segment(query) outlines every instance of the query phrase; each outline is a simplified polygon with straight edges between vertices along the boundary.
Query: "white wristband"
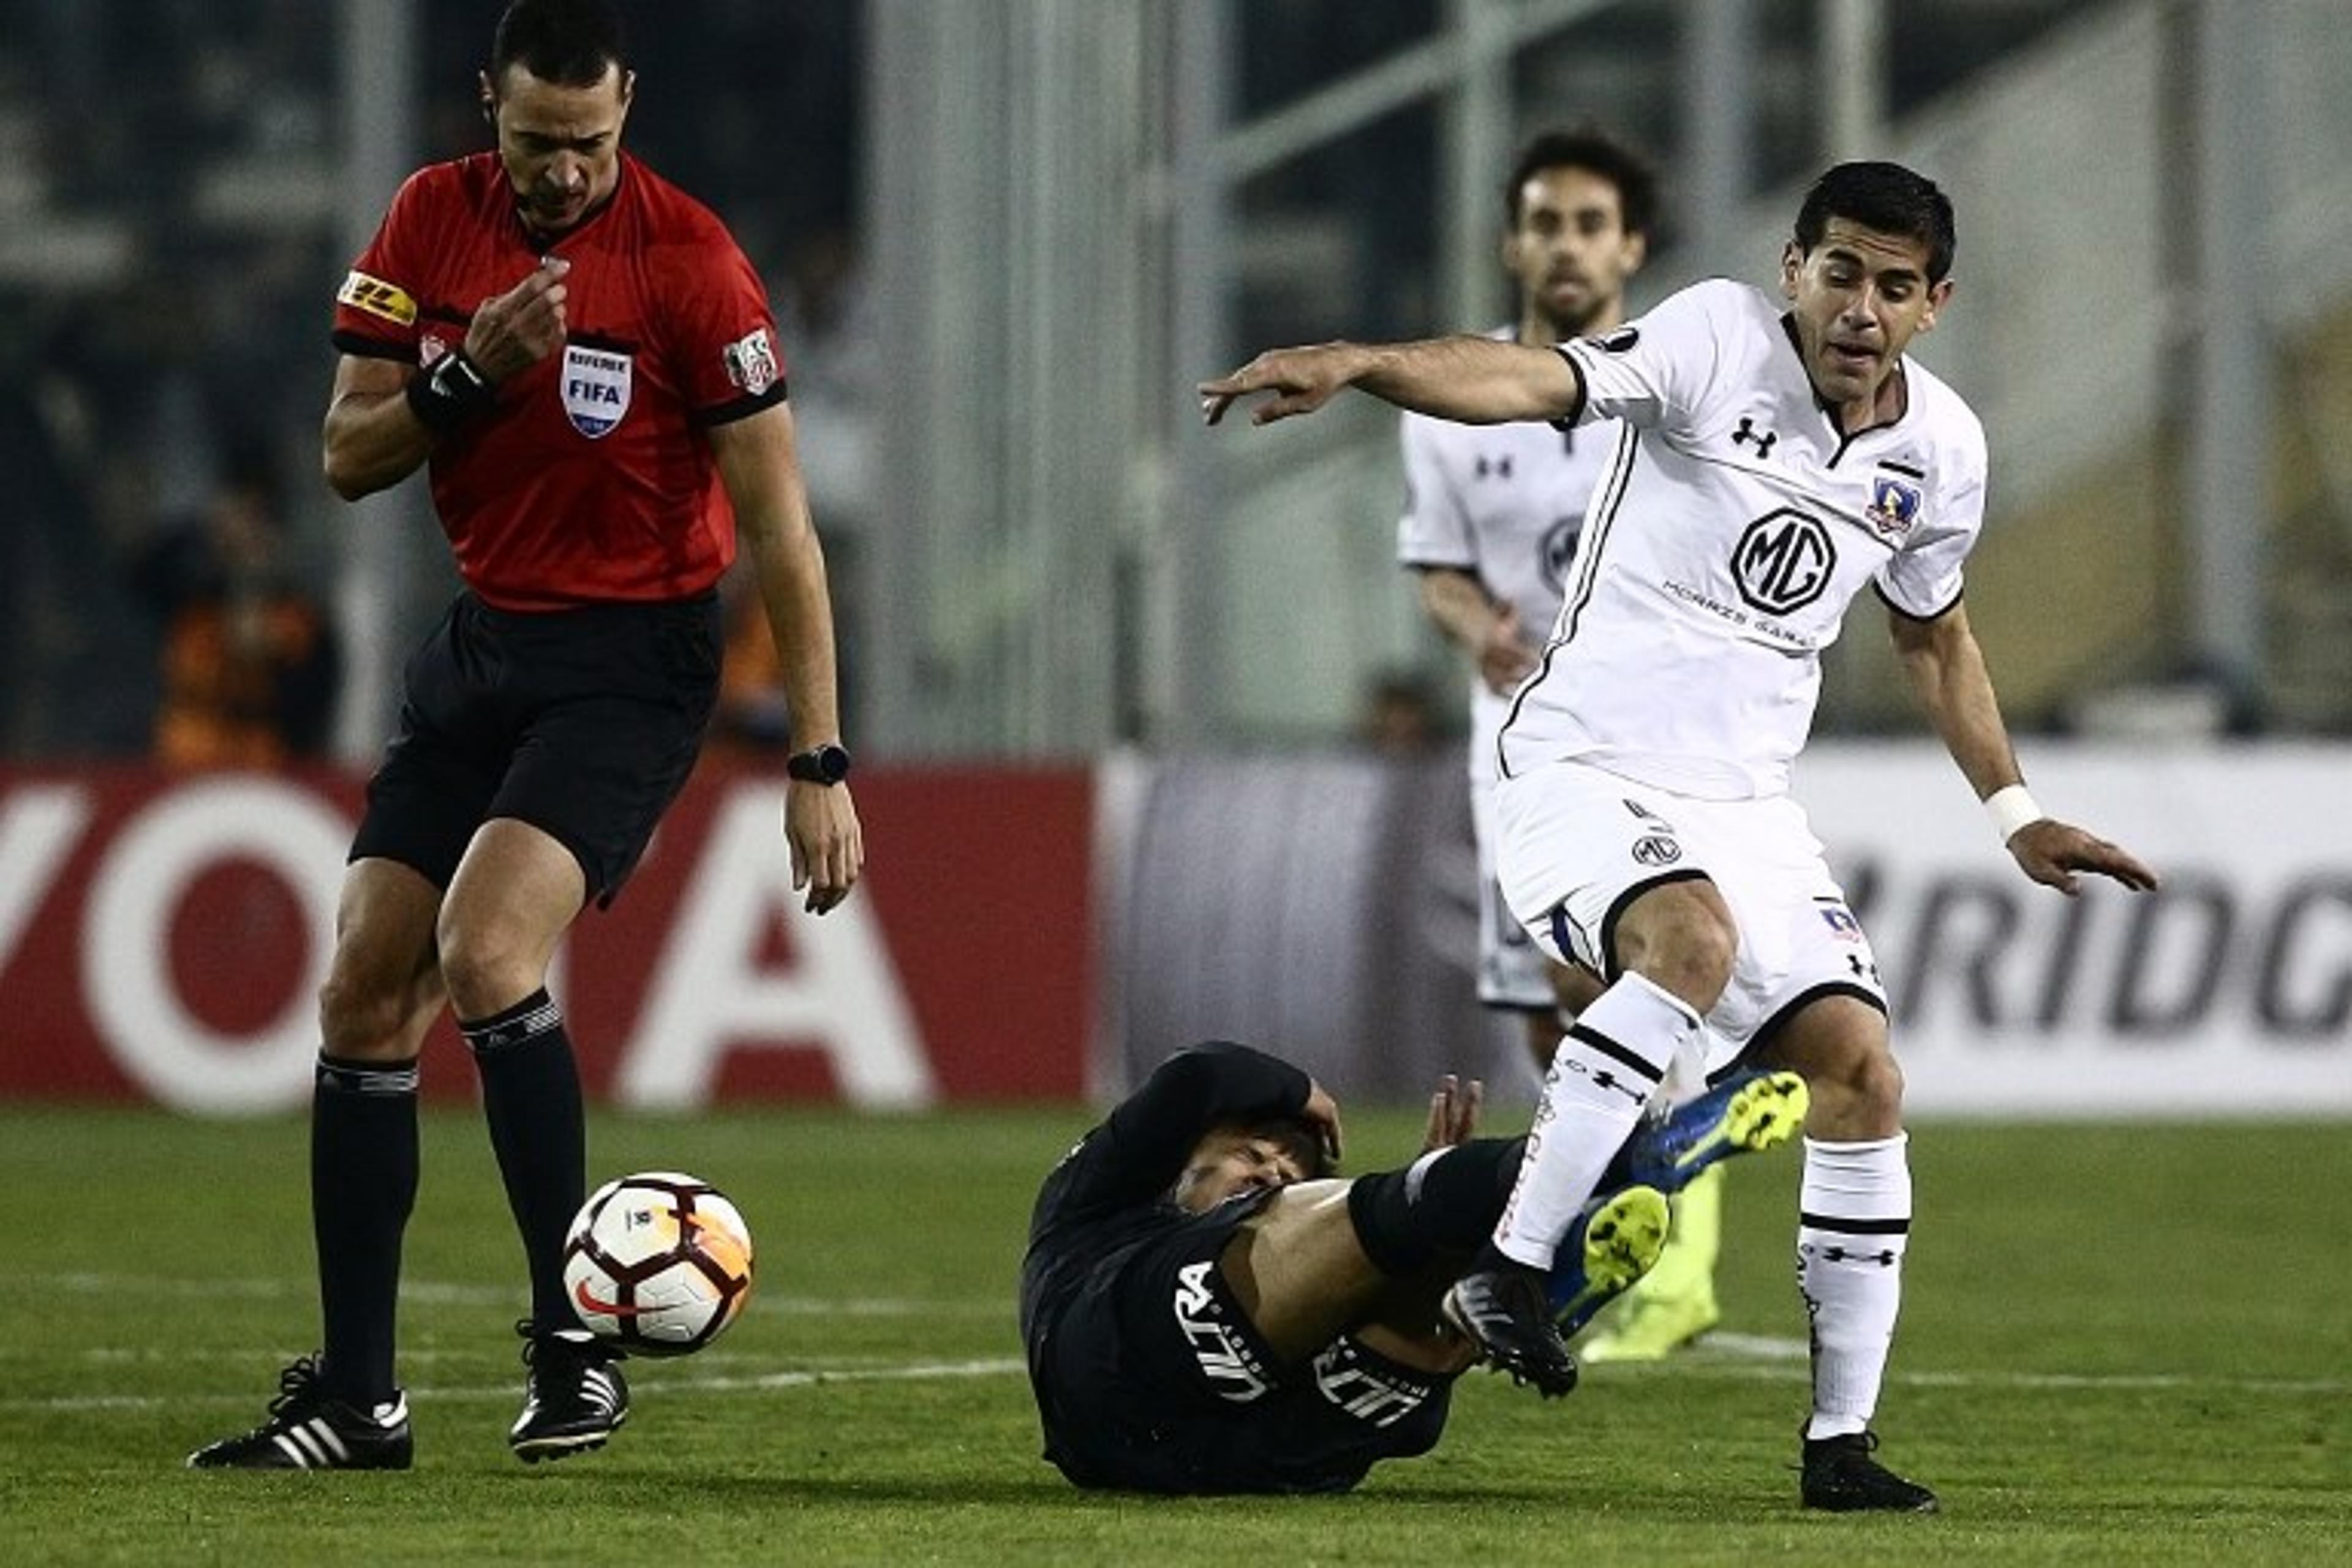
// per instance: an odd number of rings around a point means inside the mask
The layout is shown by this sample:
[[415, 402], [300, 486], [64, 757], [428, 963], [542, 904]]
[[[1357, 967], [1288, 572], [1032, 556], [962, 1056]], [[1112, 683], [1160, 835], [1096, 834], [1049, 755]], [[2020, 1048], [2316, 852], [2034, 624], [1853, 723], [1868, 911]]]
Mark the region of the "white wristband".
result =
[[2000, 840], [2004, 845], [2022, 827], [2046, 816], [2022, 784], [2002, 787], [1983, 800], [1982, 804]]

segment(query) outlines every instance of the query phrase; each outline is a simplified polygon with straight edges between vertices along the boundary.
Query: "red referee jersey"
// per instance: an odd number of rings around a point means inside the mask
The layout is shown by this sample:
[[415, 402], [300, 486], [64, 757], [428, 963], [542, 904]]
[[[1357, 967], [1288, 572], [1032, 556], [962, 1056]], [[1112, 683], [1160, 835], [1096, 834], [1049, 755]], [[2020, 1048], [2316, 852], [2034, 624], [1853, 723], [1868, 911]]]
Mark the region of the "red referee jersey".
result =
[[497, 155], [487, 153], [426, 167], [408, 178], [337, 296], [333, 340], [343, 353], [430, 365], [462, 342], [475, 308], [516, 285], [549, 253], [567, 259], [567, 341], [554, 355], [499, 385], [498, 411], [445, 435], [429, 460], [432, 498], [465, 581], [485, 602], [508, 610], [541, 610], [594, 601], [679, 599], [713, 585], [733, 557], [736, 531], [704, 429], [783, 401], [786, 384], [773, 322], [760, 279], [715, 214], [625, 153], [613, 198], [576, 228], [541, 249], [522, 225]]

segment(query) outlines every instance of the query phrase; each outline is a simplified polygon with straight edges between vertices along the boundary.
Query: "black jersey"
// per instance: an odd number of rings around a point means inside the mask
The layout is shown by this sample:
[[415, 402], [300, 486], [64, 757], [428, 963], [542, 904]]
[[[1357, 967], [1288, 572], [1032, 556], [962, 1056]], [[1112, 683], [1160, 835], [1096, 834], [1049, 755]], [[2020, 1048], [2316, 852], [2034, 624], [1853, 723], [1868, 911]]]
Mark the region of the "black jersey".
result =
[[1398, 1365], [1344, 1335], [1302, 1367], [1279, 1365], [1226, 1289], [1218, 1263], [1234, 1235], [1275, 1195], [1270, 1188], [1246, 1193], [1200, 1215], [1177, 1208], [1170, 1194], [1191, 1151], [1213, 1128], [1300, 1116], [1313, 1087], [1306, 1073], [1247, 1047], [1217, 1042], [1177, 1053], [1073, 1148], [1045, 1182], [1034, 1210], [1022, 1280], [1021, 1323], [1049, 1459], [1077, 1485], [1178, 1493], [1343, 1490], [1355, 1485], [1377, 1460], [1426, 1452], [1443, 1430], [1451, 1383]]
[[1244, 1046], [1219, 1040], [1181, 1051], [1162, 1063], [1139, 1089], [1075, 1145], [1046, 1178], [1034, 1210], [1022, 1283], [1021, 1312], [1024, 1342], [1034, 1345], [1052, 1302], [1079, 1276], [1154, 1236], [1180, 1226], [1190, 1217], [1171, 1201], [1171, 1191], [1200, 1138], [1220, 1126], [1298, 1117], [1313, 1089], [1309, 1076], [1286, 1062]]

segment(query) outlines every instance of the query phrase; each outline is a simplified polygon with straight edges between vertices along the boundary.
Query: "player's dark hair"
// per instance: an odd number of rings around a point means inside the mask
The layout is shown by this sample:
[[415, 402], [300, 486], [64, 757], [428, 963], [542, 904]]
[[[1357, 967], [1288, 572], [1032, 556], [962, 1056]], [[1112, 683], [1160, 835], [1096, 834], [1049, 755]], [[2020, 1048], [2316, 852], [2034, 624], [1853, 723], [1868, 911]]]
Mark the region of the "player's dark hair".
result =
[[1854, 162], [1838, 164], [1822, 174], [1807, 192], [1795, 224], [1795, 239], [1801, 252], [1808, 254], [1820, 243], [1832, 218], [1843, 218], [1878, 232], [1918, 240], [1927, 246], [1927, 277], [1929, 283], [1940, 282], [1950, 269], [1956, 250], [1955, 216], [1951, 202], [1932, 181], [1902, 165], [1886, 162]]
[[499, 81], [507, 68], [518, 64], [541, 81], [565, 87], [590, 87], [601, 82], [612, 68], [628, 68], [623, 24], [614, 0], [511, 0], [496, 26], [488, 70], [493, 83]]
[[1655, 174], [1643, 157], [1597, 128], [1581, 126], [1569, 131], [1548, 131], [1538, 135], [1520, 151], [1502, 193], [1507, 226], [1517, 227], [1522, 215], [1522, 192], [1528, 181], [1545, 170], [1562, 167], [1580, 168], [1610, 182], [1617, 190], [1622, 227], [1626, 233], [1648, 235], [1655, 219], [1657, 184]]

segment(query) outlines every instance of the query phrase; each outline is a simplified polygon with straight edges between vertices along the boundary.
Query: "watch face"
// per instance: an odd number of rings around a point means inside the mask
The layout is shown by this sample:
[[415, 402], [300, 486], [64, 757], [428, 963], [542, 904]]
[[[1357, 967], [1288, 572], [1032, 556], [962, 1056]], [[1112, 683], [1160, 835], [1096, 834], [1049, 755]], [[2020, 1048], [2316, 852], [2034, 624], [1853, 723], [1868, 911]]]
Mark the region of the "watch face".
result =
[[850, 767], [850, 757], [845, 749], [835, 744], [826, 744], [790, 756], [787, 766], [788, 774], [795, 778], [829, 784], [840, 782], [846, 777]]

